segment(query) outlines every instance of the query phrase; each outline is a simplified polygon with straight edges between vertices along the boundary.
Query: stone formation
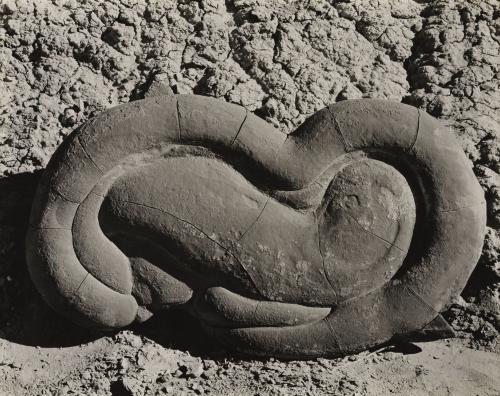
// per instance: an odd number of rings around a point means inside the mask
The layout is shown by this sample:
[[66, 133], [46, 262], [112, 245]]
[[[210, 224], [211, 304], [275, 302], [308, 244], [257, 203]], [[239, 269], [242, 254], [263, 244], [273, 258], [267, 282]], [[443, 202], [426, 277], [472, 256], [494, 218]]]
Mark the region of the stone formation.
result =
[[234, 350], [254, 355], [293, 358], [346, 355], [379, 345], [399, 336], [450, 336], [451, 330], [439, 313], [460, 294], [481, 253], [486, 225], [485, 198], [465, 155], [452, 133], [424, 111], [401, 103], [370, 99], [340, 101], [313, 114], [293, 133], [286, 135], [242, 107], [204, 96], [160, 94], [108, 110], [74, 131], [56, 151], [42, 178], [34, 201], [26, 243], [28, 266], [35, 285], [49, 305], [78, 324], [101, 329], [118, 329], [174, 306], [185, 309], [199, 319], [204, 330]]

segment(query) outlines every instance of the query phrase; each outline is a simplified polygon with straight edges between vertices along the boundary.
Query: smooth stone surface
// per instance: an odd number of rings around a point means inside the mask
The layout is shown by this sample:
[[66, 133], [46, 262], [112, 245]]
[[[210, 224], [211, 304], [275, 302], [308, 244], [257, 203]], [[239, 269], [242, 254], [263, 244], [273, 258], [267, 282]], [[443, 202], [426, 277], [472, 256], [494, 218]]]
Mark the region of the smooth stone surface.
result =
[[56, 152], [43, 177], [34, 202], [26, 243], [29, 272], [38, 290], [53, 308], [82, 325], [104, 328], [121, 328], [175, 305], [198, 317], [206, 331], [236, 350], [255, 355], [300, 358], [343, 355], [374, 347], [393, 338], [431, 332], [449, 337], [449, 330], [438, 313], [461, 292], [479, 257], [484, 237], [486, 217], [483, 193], [462, 150], [450, 132], [430, 116], [410, 106], [394, 102], [369, 99], [339, 102], [315, 113], [290, 135], [285, 135], [243, 108], [200, 96], [150, 94], [150, 98], [108, 110], [74, 132]]
[[228, 290], [220, 287], [209, 288], [200, 298], [195, 301], [195, 311], [207, 324], [211, 324], [215, 326], [232, 328], [238, 326], [250, 327], [259, 326], [295, 326], [307, 323], [319, 321], [327, 316], [331, 312], [330, 308], [322, 307], [307, 307], [295, 304], [281, 303], [251, 299], [243, 297]]
[[410, 246], [416, 217], [415, 204], [411, 190], [402, 175], [390, 166], [376, 160], [362, 160], [347, 166], [338, 173], [327, 190], [328, 199], [319, 212], [320, 248], [324, 261], [327, 275], [336, 288], [337, 295], [343, 299], [356, 296], [381, 287], [393, 277], [403, 261]]

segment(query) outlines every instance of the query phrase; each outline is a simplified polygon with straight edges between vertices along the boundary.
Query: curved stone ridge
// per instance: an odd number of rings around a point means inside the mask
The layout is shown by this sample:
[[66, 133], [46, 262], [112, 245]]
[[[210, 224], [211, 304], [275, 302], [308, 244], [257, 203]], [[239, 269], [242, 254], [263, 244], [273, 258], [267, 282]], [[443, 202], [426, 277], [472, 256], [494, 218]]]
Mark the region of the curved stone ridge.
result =
[[339, 102], [314, 114], [292, 134], [285, 135], [241, 107], [206, 97], [177, 95], [153, 97], [108, 110], [72, 133], [56, 151], [43, 177], [34, 202], [26, 245], [29, 270], [37, 289], [53, 308], [85, 326], [117, 329], [174, 305], [184, 307], [200, 319], [205, 329], [221, 341], [242, 352], [283, 357], [337, 356], [355, 352], [419, 330], [444, 332], [446, 326], [438, 314], [464, 286], [479, 257], [485, 230], [484, 196], [465, 156], [452, 134], [426, 113], [405, 104], [369, 99]]

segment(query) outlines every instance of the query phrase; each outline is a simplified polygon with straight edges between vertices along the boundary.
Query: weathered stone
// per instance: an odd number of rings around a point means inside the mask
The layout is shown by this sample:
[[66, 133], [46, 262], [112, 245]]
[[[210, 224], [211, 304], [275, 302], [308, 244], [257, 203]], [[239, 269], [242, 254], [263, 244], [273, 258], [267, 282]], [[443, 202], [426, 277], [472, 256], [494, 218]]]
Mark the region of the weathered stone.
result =
[[319, 220], [320, 234], [320, 247], [328, 276], [335, 286], [337, 295], [345, 299], [380, 288], [394, 276], [404, 259], [410, 247], [416, 216], [414, 198], [404, 177], [390, 166], [375, 160], [362, 160], [347, 166], [338, 173], [328, 189]]
[[228, 345], [246, 353], [287, 357], [304, 357], [347, 354], [369, 348], [397, 337], [429, 330], [449, 336], [449, 329], [438, 315], [460, 293], [478, 259], [484, 238], [486, 210], [482, 191], [470, 168], [469, 162], [449, 132], [428, 115], [409, 106], [381, 100], [346, 100], [315, 113], [291, 135], [283, 134], [243, 108], [200, 96], [154, 96], [104, 113], [73, 133], [52, 158], [40, 186], [33, 208], [26, 249], [30, 272], [40, 293], [55, 309], [82, 324], [117, 329], [174, 305], [185, 308], [200, 319], [205, 329]]

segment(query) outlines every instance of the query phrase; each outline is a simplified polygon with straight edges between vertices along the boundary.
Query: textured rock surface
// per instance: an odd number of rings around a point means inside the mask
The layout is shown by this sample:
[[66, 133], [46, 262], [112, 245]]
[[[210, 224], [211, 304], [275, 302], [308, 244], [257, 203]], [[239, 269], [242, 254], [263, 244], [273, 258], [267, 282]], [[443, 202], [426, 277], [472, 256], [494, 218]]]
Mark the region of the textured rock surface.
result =
[[[29, 282], [24, 260], [24, 237], [29, 209], [40, 172], [63, 137], [88, 117], [114, 105], [142, 96], [146, 87], [156, 81], [165, 81], [175, 92], [207, 94], [242, 104], [288, 132], [325, 103], [364, 96], [401, 100], [418, 106], [453, 126], [486, 193], [488, 208], [488, 233], [481, 260], [463, 296], [448, 314], [456, 328], [477, 347], [493, 349], [498, 345], [499, 313], [500, 202], [498, 164], [499, 113], [498, 92], [499, 55], [498, 4], [494, 1], [330, 1], [290, 2], [216, 1], [182, 2], [110, 1], [105, 4], [95, 1], [27, 1], [5, 0], [0, 6], [0, 52], [0, 165], [4, 178], [0, 180], [0, 331], [6, 339], [24, 343], [59, 345], [57, 334], [79, 331], [62, 322], [45, 309]], [[37, 352], [50, 368], [56, 358], [45, 358], [43, 347], [41, 352], [30, 349], [30, 358]], [[6, 365], [17, 355], [17, 350], [4, 349]], [[341, 392], [371, 393], [365, 388], [350, 391], [348, 378]], [[5, 366], [8, 374], [17, 379], [19, 370]], [[44, 336], [34, 329], [56, 327]], [[90, 345], [77, 350], [77, 354], [90, 352], [94, 347]], [[389, 371], [381, 367], [375, 374], [380, 377]], [[312, 391], [323, 392], [314, 385]]]

